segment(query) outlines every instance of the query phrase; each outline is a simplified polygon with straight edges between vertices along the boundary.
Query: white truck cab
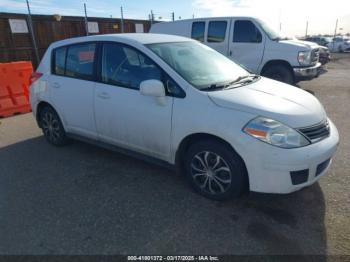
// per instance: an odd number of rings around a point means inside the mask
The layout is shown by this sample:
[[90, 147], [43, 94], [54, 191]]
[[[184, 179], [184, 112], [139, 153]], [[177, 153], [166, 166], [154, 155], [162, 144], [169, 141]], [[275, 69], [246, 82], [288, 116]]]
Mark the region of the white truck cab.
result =
[[195, 39], [223, 54], [242, 66], [252, 73], [261, 75], [287, 83], [292, 84], [302, 80], [309, 80], [318, 76], [318, 70], [321, 65], [319, 62], [319, 46], [313, 43], [294, 39], [283, 38], [260, 19], [251, 17], [213, 17], [211, 18], [205, 18], [182, 20], [171, 22], [164, 22], [153, 24], [150, 31], [152, 33], [170, 34], [183, 36]]

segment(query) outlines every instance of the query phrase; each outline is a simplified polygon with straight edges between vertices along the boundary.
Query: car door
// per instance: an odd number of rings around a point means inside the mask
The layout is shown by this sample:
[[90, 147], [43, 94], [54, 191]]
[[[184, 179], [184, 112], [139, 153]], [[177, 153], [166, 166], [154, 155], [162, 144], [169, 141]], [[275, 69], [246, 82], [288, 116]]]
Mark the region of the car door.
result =
[[253, 21], [245, 19], [239, 19], [237, 20], [232, 20], [231, 33], [231, 38], [229, 42], [229, 56], [236, 62], [242, 65], [246, 68], [253, 73], [258, 73], [258, 69], [261, 62], [264, 54], [265, 42], [265, 35], [261, 33], [260, 29], [257, 27]]
[[228, 56], [228, 45], [229, 37], [230, 19], [221, 19], [217, 20], [209, 20], [207, 24], [208, 24], [207, 33], [205, 40], [205, 44], [226, 56]]
[[96, 128], [94, 120], [93, 105], [95, 81], [95, 72], [94, 68], [96, 47], [96, 43], [81, 43], [57, 48], [53, 52], [52, 73], [49, 80], [51, 101], [54, 107], [58, 112], [65, 126], [67, 132], [69, 132], [93, 138], [97, 138]]
[[166, 160], [170, 154], [171, 119], [172, 113], [173, 97], [166, 96], [161, 104], [156, 97], [142, 95], [139, 90], [139, 86], [142, 81], [152, 79], [163, 80], [163, 72], [154, 62], [134, 48], [120, 43], [103, 43], [101, 47], [101, 76], [100, 83], [96, 83], [95, 100], [95, 116], [97, 129], [99, 137], [102, 141], [110, 143]]

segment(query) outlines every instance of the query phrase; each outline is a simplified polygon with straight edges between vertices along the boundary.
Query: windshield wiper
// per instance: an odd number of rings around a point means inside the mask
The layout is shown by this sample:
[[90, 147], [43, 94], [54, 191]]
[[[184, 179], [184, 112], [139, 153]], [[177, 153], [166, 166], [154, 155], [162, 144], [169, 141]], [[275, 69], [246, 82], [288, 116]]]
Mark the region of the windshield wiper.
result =
[[199, 89], [203, 91], [207, 91], [209, 90], [211, 91], [223, 89], [232, 84], [234, 82], [232, 81], [229, 82], [219, 83], [212, 84], [206, 87]]
[[248, 75], [241, 76], [232, 81], [222, 83], [218, 83], [212, 84], [206, 87], [200, 89], [200, 90], [205, 91], [212, 91], [224, 89], [229, 89], [233, 87], [231, 86], [235, 86], [244, 83], [252, 82], [253, 81], [260, 76], [254, 74], [250, 74]]
[[276, 42], [280, 41], [287, 40], [292, 40], [292, 38], [288, 37], [276, 37], [271, 39], [274, 41], [278, 41]]
[[223, 89], [229, 89], [231, 86], [240, 84], [245, 83], [249, 83], [253, 81], [258, 78], [259, 78], [259, 76], [254, 74], [251, 74], [247, 75], [241, 76], [236, 79], [233, 81], [228, 84], [230, 85], [228, 85]]

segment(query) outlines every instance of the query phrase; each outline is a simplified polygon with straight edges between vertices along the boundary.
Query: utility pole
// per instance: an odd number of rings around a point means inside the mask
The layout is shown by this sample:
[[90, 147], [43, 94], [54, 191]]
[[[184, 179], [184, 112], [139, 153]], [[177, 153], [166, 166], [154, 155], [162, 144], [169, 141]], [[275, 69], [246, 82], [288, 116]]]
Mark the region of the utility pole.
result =
[[120, 9], [121, 13], [121, 33], [124, 33], [124, 23], [123, 12], [123, 8], [121, 5]]
[[281, 17], [281, 12], [282, 12], [280, 7], [279, 12], [279, 32], [281, 33], [282, 28]]
[[338, 18], [337, 17], [336, 21], [334, 33], [334, 39], [336, 37], [337, 31], [338, 22]]
[[151, 11], [151, 24], [155, 23], [154, 22], [154, 14], [152, 9]]
[[32, 21], [30, 7], [29, 2], [30, 1], [26, 0], [28, 12], [28, 21], [30, 33], [34, 50], [36, 61], [36, 65], [39, 65], [40, 60], [39, 57], [37, 45], [34, 32], [33, 27]]
[[333, 50], [331, 51], [334, 51], [334, 47], [335, 43], [334, 38], [336, 37], [337, 31], [338, 22], [338, 18], [337, 17], [335, 27], [333, 40], [332, 43], [332, 48]]
[[307, 37], [308, 33], [308, 20], [306, 23], [306, 28], [305, 37]]
[[175, 15], [174, 12], [171, 13], [172, 17], [172, 21], [176, 20], [175, 19]]
[[86, 7], [86, 3], [84, 3], [84, 11], [85, 15], [84, 19], [85, 23], [86, 34], [88, 37], [89, 34], [88, 25], [87, 12]]

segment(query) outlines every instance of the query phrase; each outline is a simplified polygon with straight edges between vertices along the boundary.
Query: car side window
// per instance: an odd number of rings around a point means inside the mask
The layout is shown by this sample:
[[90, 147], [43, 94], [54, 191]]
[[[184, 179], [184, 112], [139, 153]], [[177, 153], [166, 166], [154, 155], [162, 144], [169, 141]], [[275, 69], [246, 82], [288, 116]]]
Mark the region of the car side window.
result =
[[66, 59], [65, 75], [71, 77], [87, 80], [93, 80], [94, 76], [94, 60], [95, 56], [96, 44], [94, 43], [86, 43], [82, 44], [78, 44], [69, 46], [68, 49]]
[[205, 23], [206, 22], [194, 22], [192, 23], [191, 38], [201, 42], [204, 42]]
[[141, 82], [145, 80], [154, 79], [162, 81], [162, 71], [148, 58], [134, 49], [121, 44], [113, 43], [104, 43], [102, 50], [102, 67], [101, 74], [102, 82], [106, 83], [134, 89], [138, 89]]
[[61, 47], [56, 49], [55, 49], [54, 53], [53, 64], [53, 73], [57, 75], [64, 75], [65, 69], [66, 52], [67, 48], [65, 47]]
[[254, 23], [248, 20], [236, 20], [234, 24], [233, 42], [248, 43], [258, 43], [262, 42], [262, 35], [258, 28], [254, 25]]
[[225, 21], [210, 21], [209, 24], [208, 29], [207, 42], [223, 42], [225, 39], [227, 24], [227, 22]]
[[165, 72], [150, 59], [139, 51], [125, 45], [116, 43], [104, 43], [102, 47], [102, 58], [101, 79], [103, 83], [134, 89], [138, 90], [141, 82], [145, 80], [155, 79], [161, 81], [164, 85], [166, 94], [176, 97], [185, 97], [184, 91], [178, 86], [176, 82], [169, 77]]

